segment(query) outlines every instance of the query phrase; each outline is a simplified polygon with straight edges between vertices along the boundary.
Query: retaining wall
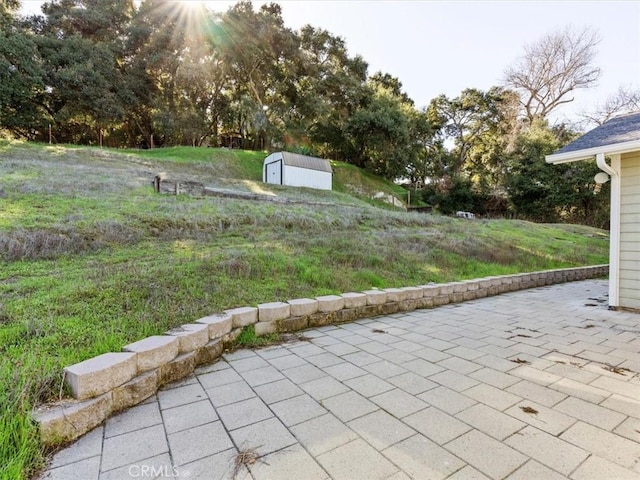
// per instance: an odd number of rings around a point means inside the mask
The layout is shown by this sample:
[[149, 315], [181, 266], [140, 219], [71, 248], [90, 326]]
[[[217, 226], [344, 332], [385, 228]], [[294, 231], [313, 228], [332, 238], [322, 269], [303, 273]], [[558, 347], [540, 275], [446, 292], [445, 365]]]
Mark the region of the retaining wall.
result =
[[68, 367], [64, 369], [65, 381], [75, 398], [37, 408], [33, 415], [39, 426], [42, 444], [53, 445], [73, 440], [97, 426], [114, 413], [135, 405], [154, 395], [160, 386], [192, 375], [196, 366], [213, 362], [232, 344], [245, 326], [254, 325], [257, 336], [277, 332], [289, 332], [376, 316], [461, 302], [512, 291], [572, 281], [608, 276], [608, 264], [492, 277], [457, 282], [357, 292], [261, 304], [256, 307], [241, 307], [205, 317], [161, 335], [147, 338], [123, 347], [122, 352], [107, 353]]

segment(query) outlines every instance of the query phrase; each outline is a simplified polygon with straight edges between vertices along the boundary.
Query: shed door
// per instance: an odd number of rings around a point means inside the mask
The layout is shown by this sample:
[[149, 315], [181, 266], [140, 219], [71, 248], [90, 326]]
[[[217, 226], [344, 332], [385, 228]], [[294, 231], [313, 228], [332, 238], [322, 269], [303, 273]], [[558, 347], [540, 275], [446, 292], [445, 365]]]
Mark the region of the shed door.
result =
[[282, 185], [282, 159], [274, 162], [267, 164], [266, 169], [266, 183]]

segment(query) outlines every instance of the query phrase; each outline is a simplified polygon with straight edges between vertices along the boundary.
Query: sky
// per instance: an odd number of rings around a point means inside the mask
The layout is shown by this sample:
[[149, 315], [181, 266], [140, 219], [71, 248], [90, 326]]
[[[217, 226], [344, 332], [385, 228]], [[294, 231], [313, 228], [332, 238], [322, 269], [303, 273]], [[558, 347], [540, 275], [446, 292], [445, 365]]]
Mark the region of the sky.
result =
[[[590, 110], [616, 91], [620, 85], [640, 89], [640, 1], [514, 1], [354, 0], [280, 0], [286, 27], [297, 29], [307, 24], [322, 28], [345, 39], [350, 55], [360, 54], [368, 63], [370, 75], [379, 70], [399, 78], [405, 90], [418, 107], [427, 106], [431, 99], [441, 94], [454, 98], [466, 88], [488, 89], [502, 83], [505, 69], [524, 53], [524, 45], [534, 43], [548, 33], [559, 29], [591, 27], [597, 31], [601, 39], [595, 64], [603, 70], [598, 85], [592, 89], [575, 92], [575, 101], [560, 110], [553, 121], [577, 121], [579, 113]], [[23, 13], [39, 13], [42, 1], [22, 0]], [[227, 1], [203, 1], [211, 10], [224, 11], [235, 3]], [[254, 1], [256, 8], [266, 2]]]

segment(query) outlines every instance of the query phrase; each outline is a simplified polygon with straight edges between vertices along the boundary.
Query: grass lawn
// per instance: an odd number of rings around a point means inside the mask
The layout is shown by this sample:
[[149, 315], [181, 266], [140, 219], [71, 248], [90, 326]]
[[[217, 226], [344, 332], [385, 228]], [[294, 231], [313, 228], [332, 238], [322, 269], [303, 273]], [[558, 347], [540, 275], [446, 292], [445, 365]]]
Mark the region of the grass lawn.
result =
[[[467, 220], [394, 210], [370, 200], [376, 192], [399, 193], [396, 187], [344, 164], [335, 164], [334, 192], [263, 185], [260, 181], [263, 153], [212, 149], [184, 148], [131, 151], [27, 144], [0, 140], [0, 385], [0, 479], [28, 478], [42, 465], [45, 457], [29, 414], [34, 405], [63, 396], [61, 368], [107, 351], [118, 351], [124, 345], [223, 309], [274, 301], [382, 287], [395, 287], [553, 268], [606, 263], [608, 259], [608, 233], [596, 229], [570, 225], [543, 225], [507, 220]], [[160, 170], [185, 180], [197, 180], [214, 187], [229, 188], [312, 202], [291, 204], [211, 197], [197, 198], [155, 195], [150, 181]]]

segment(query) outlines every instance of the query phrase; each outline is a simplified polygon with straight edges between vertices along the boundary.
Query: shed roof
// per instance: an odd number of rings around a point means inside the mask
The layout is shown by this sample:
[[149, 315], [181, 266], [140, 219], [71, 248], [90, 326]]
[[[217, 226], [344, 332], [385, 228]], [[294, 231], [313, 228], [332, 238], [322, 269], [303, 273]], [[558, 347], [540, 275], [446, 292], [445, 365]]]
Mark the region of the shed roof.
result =
[[578, 160], [591, 157], [599, 153], [610, 154], [640, 149], [640, 111], [629, 114], [615, 117], [583, 135], [546, 158], [549, 163], [557, 163]]
[[284, 164], [286, 165], [331, 173], [332, 169], [329, 161], [328, 160], [315, 157], [307, 156], [295, 153], [287, 152], [281, 152]]

